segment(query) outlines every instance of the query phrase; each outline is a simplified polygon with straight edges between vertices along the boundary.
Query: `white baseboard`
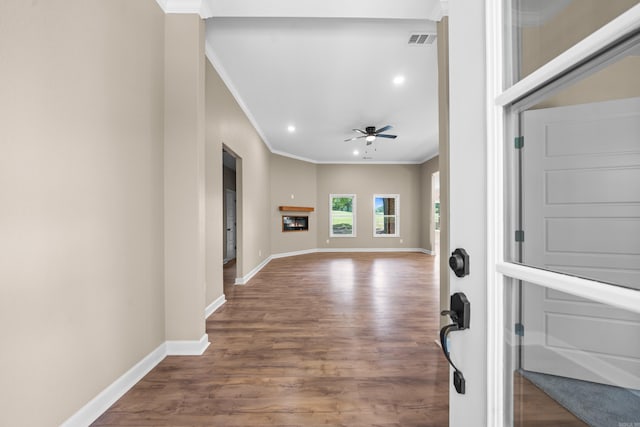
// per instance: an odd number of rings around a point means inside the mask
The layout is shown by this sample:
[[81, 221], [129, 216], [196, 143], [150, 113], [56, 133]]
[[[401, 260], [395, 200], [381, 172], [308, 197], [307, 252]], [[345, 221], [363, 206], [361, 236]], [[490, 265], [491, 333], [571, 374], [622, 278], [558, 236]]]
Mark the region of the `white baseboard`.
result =
[[314, 248], [304, 250], [289, 252], [273, 254], [266, 259], [245, 276], [236, 278], [234, 284], [237, 285], [244, 285], [273, 259], [316, 253], [330, 253], [335, 252], [339, 253], [358, 252], [418, 252], [433, 255], [432, 251], [421, 248]]
[[288, 257], [315, 253], [319, 252], [317, 248], [312, 248], [314, 249], [309, 249], [297, 251], [288, 252], [275, 254], [271, 255], [271, 258], [274, 259]]
[[315, 251], [326, 253], [337, 252], [341, 253], [350, 252], [413, 252], [430, 253], [430, 251], [426, 252], [426, 249], [418, 248], [319, 248]]
[[202, 355], [209, 345], [208, 336], [205, 332], [199, 341], [194, 341], [187, 340], [183, 341], [166, 341], [166, 354], [167, 356]]
[[95, 397], [64, 422], [61, 425], [61, 427], [85, 427], [91, 424], [156, 366], [167, 356], [178, 355], [202, 355], [209, 345], [208, 336], [206, 333], [197, 341], [166, 341], [160, 345], [107, 387]]
[[63, 427], [85, 427], [89, 425], [93, 422], [139, 381], [158, 364], [164, 359], [167, 354], [166, 349], [166, 344], [163, 343], [150, 353], [85, 405], [72, 416], [60, 425]]
[[223, 305], [226, 301], [225, 295], [223, 294], [211, 303], [210, 305], [206, 307], [205, 312], [205, 319], [206, 319], [214, 313], [217, 309]]
[[244, 285], [263, 268], [270, 262], [273, 257], [269, 256], [264, 260], [250, 272], [244, 276], [242, 277], [237, 277], [235, 281], [235, 285]]

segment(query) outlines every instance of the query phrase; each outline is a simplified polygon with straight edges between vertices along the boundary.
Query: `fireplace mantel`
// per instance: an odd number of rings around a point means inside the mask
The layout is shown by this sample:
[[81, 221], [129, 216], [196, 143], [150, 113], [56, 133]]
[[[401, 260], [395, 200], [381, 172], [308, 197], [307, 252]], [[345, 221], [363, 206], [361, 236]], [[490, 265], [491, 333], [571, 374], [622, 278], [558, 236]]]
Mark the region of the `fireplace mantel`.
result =
[[315, 208], [311, 207], [291, 206], [279, 206], [279, 210], [281, 211], [294, 212], [313, 212]]

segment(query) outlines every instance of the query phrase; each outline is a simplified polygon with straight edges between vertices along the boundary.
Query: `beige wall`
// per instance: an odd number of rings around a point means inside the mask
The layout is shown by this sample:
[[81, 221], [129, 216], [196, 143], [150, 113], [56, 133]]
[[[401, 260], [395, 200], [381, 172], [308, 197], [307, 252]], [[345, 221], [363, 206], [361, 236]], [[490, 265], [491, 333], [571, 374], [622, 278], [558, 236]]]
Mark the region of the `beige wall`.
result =
[[205, 124], [205, 169], [206, 173], [205, 192], [206, 203], [205, 208], [206, 261], [206, 305], [210, 304], [218, 298], [223, 295], [223, 257], [224, 245], [223, 220], [224, 216], [223, 207], [224, 202], [223, 177], [223, 161], [221, 127], [220, 118], [224, 109], [224, 102], [218, 101], [218, 93], [223, 87], [207, 59], [205, 66]]
[[[439, 114], [439, 152], [440, 206], [440, 310], [447, 310], [449, 306], [449, 273], [448, 258], [450, 253], [449, 248], [449, 46], [448, 17], [444, 17], [437, 25], [438, 69], [438, 92]], [[448, 316], [441, 316], [440, 321], [442, 327], [449, 322]]]
[[[421, 182], [420, 165], [334, 165], [320, 164], [317, 170], [317, 197], [318, 203], [317, 214], [318, 234], [318, 248], [420, 248], [421, 242], [420, 233], [421, 213]], [[337, 193], [356, 193], [356, 237], [329, 237], [329, 194]], [[373, 194], [400, 194], [400, 237], [373, 237]]]
[[0, 426], [57, 426], [164, 341], [163, 232], [163, 178], [164, 16], [154, 0], [62, 0], [41, 1], [3, 0], [0, 4], [0, 94], [0, 283], [0, 362]]
[[526, 27], [522, 29], [521, 73], [523, 77], [529, 74], [598, 29], [638, 3], [638, 0], [617, 0], [613, 1], [593, 0], [574, 0], [555, 16], [540, 25]]
[[[315, 164], [278, 155], [271, 154], [271, 205], [270, 209], [271, 227], [271, 254], [278, 254], [317, 248], [318, 225], [317, 218], [318, 203], [317, 196], [317, 170], [319, 166]], [[309, 231], [291, 232], [282, 232], [282, 215], [309, 215]], [[314, 207], [316, 211], [307, 213], [301, 212], [279, 212], [279, 206], [291, 206]]]
[[[563, 52], [631, 7], [638, 4], [638, 0], [603, 1], [599, 0], [574, 0], [556, 16], [539, 26], [522, 28], [522, 41], [521, 64], [523, 77], [528, 75], [539, 67]], [[533, 109], [572, 105], [620, 99], [640, 96], [640, 84], [637, 76], [640, 75], [640, 56], [627, 56], [582, 80], [565, 88], [537, 105]]]
[[[269, 257], [271, 249], [271, 218], [269, 214], [271, 205], [270, 192], [270, 162], [271, 154], [211, 64], [207, 61], [206, 70], [207, 129], [207, 152], [219, 156], [219, 161], [208, 157], [207, 162], [212, 161], [212, 168], [218, 176], [219, 183], [207, 187], [207, 198], [213, 207], [218, 200], [219, 218], [207, 222], [207, 227], [213, 227], [207, 233], [208, 247], [220, 246], [219, 264], [221, 273], [222, 259], [222, 205], [223, 190], [222, 179], [222, 150], [223, 144], [237, 156], [236, 166], [237, 182], [237, 245], [238, 249], [237, 264], [237, 277], [245, 276]], [[211, 282], [207, 281], [207, 304], [222, 294], [222, 284], [215, 285], [217, 274], [210, 276]]]
[[420, 222], [420, 247], [432, 251], [434, 250], [433, 214], [432, 197], [432, 174], [439, 171], [439, 158], [437, 156], [421, 164], [420, 173], [421, 198], [420, 207], [422, 220]]
[[203, 317], [205, 305], [205, 148], [204, 23], [197, 14], [167, 14], [165, 20], [165, 117], [164, 172], [165, 268], [165, 327], [167, 340], [199, 340], [205, 332]]

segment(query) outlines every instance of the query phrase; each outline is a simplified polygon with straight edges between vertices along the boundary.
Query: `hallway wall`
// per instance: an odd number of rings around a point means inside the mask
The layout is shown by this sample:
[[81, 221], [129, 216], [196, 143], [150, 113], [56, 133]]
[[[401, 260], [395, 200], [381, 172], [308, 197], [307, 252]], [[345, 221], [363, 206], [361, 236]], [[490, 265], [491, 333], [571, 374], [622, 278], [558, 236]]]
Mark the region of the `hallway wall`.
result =
[[270, 215], [270, 152], [211, 63], [207, 60], [206, 69], [206, 97], [207, 109], [206, 113], [207, 175], [207, 260], [213, 260], [207, 274], [207, 305], [222, 294], [222, 245], [223, 239], [222, 204], [222, 149], [223, 145], [237, 157], [236, 171], [238, 184], [237, 193], [237, 277], [244, 276], [268, 258], [271, 250]]
[[42, 1], [4, 0], [0, 4], [0, 50], [2, 58], [0, 86], [0, 290], [0, 335], [3, 341], [0, 356], [0, 426], [57, 426], [164, 341], [163, 228], [163, 167], [164, 15], [154, 0], [60, 0]]

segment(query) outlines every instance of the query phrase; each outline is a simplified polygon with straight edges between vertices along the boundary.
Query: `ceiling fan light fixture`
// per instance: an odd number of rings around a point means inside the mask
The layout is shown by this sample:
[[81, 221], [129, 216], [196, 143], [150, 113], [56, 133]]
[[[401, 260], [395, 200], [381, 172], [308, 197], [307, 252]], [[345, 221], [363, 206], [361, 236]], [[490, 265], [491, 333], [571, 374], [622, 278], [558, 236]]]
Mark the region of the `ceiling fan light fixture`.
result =
[[296, 129], [295, 126], [291, 125], [290, 124], [287, 128], [288, 132], [291, 133], [295, 132]]
[[365, 136], [367, 137], [365, 138], [367, 142], [373, 142], [376, 138], [376, 136], [374, 135], [367, 135], [369, 136]]

